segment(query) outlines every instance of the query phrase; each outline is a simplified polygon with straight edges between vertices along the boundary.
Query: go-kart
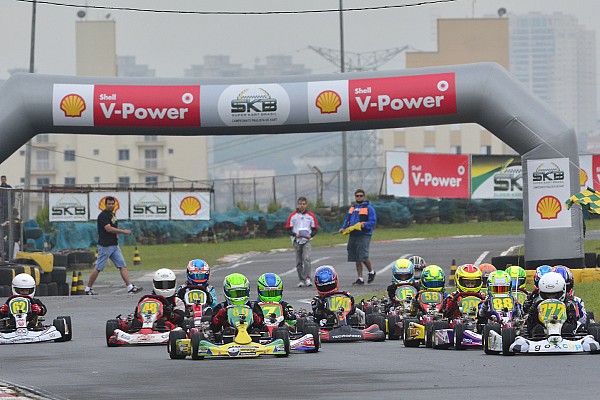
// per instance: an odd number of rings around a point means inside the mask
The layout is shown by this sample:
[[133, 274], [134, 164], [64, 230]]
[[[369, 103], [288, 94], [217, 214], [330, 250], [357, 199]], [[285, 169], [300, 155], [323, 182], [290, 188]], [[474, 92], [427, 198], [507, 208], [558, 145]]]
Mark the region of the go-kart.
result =
[[40, 316], [34, 316], [32, 320], [27, 321], [27, 315], [31, 310], [31, 298], [28, 296], [16, 295], [8, 298], [9, 315], [0, 321], [0, 344], [7, 344], [30, 343], [49, 341], [61, 342], [70, 341], [72, 338], [71, 316], [60, 316], [53, 320], [53, 324], [49, 326], [43, 325], [44, 317]]
[[503, 350], [502, 339], [504, 335], [509, 335], [513, 332], [519, 333], [523, 331], [525, 322], [522, 316], [517, 314], [518, 301], [511, 295], [517, 292], [511, 292], [511, 294], [500, 294], [494, 295], [489, 303], [489, 309], [491, 316], [488, 322], [483, 329], [482, 339], [484, 352], [487, 354], [500, 354], [501, 352], [508, 351], [509, 342], [504, 342], [508, 345]]
[[596, 353], [600, 351], [600, 325], [594, 323], [589, 325], [586, 332], [574, 333], [574, 327], [567, 323], [567, 313], [566, 306], [562, 301], [554, 299], [548, 299], [541, 302], [537, 307], [538, 319], [544, 325], [537, 325], [528, 333], [528, 337], [518, 336], [515, 329], [510, 328], [503, 330], [502, 343], [503, 355], [512, 355], [519, 353], [539, 354], [546, 353], [578, 353], [587, 352]]
[[280, 303], [272, 302], [260, 302], [259, 304], [263, 312], [264, 318], [264, 323], [267, 331], [262, 333], [260, 342], [266, 344], [271, 341], [274, 336], [274, 330], [286, 327], [289, 331], [290, 341], [290, 349], [297, 351], [305, 351], [309, 353], [315, 353], [319, 351], [320, 345], [320, 335], [318, 326], [313, 322], [303, 318], [298, 318], [295, 326], [288, 326], [284, 319], [283, 308]]
[[432, 348], [432, 337], [434, 329], [442, 329], [446, 327], [447, 321], [443, 320], [443, 316], [441, 312], [444, 302], [444, 297], [442, 293], [433, 291], [423, 291], [418, 294], [416, 299], [420, 307], [420, 311], [418, 317], [408, 317], [403, 320], [403, 342], [405, 347], [417, 347], [421, 344], [425, 344], [426, 347]]
[[155, 295], [147, 295], [137, 304], [137, 314], [142, 317], [141, 323], [133, 314], [129, 314], [125, 319], [119, 315], [116, 319], [111, 319], [106, 322], [106, 339], [108, 347], [114, 347], [124, 345], [158, 345], [167, 343], [169, 336], [169, 332], [173, 328], [170, 322], [167, 322], [163, 316], [164, 307], [166, 300], [164, 297]]
[[389, 299], [386, 297], [379, 299], [375, 297], [361, 303], [362, 310], [365, 312], [365, 317], [366, 325], [369, 326], [373, 324], [377, 324], [381, 330], [388, 334], [388, 339], [393, 340], [399, 340], [403, 334], [403, 321], [406, 316], [409, 315], [412, 299], [417, 294], [417, 290], [411, 285], [403, 285], [396, 288], [394, 305], [390, 305]]
[[451, 345], [457, 350], [462, 350], [472, 347], [482, 346], [482, 335], [478, 333], [476, 318], [479, 304], [482, 300], [475, 296], [468, 296], [461, 298], [459, 304], [459, 311], [461, 316], [447, 323], [445, 321], [438, 325], [433, 327], [432, 342], [433, 349], [448, 349]]
[[325, 298], [325, 310], [328, 315], [327, 321], [320, 321], [320, 334], [322, 342], [348, 342], [364, 340], [375, 341], [384, 341], [386, 334], [375, 322], [366, 328], [364, 321], [362, 323], [356, 313], [348, 318], [348, 315], [351, 310], [351, 301], [350, 297], [342, 293], [337, 293]]
[[214, 334], [213, 338], [208, 338], [204, 332], [193, 332], [190, 338], [173, 338], [174, 343], [171, 345], [176, 355], [182, 356], [176, 358], [184, 358], [188, 354], [195, 360], [207, 357], [249, 358], [265, 355], [274, 355], [278, 357], [287, 357], [290, 352], [290, 339], [288, 327], [278, 327], [273, 329], [273, 340], [266, 344], [261, 344], [261, 334], [248, 333], [248, 322], [253, 320], [253, 310], [247, 306], [227, 306], [227, 316], [230, 327], [225, 328], [220, 332]]

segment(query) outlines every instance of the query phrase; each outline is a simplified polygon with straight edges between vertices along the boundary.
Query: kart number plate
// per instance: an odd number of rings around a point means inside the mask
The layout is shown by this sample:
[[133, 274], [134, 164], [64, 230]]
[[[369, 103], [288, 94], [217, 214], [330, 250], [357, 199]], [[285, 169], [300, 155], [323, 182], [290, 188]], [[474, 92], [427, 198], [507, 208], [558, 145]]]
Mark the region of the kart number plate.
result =
[[192, 305], [196, 303], [199, 303], [203, 305], [206, 304], [206, 293], [202, 291], [197, 289], [194, 289], [187, 292], [185, 297], [187, 305]]
[[565, 304], [561, 301], [557, 300], [545, 300], [538, 305], [538, 313], [539, 319], [541, 323], [551, 320], [555, 315], [558, 321], [566, 321], [566, 308]]
[[481, 300], [480, 298], [473, 296], [469, 296], [462, 298], [460, 302], [460, 306], [461, 308], [463, 313], [467, 313], [472, 311], [474, 308], [476, 311], [478, 307]]
[[442, 297], [441, 293], [437, 292], [429, 291], [424, 291], [426, 292], [421, 292], [419, 295], [419, 299], [421, 303], [428, 304], [438, 304], [442, 302]]
[[350, 311], [351, 306], [351, 302], [349, 297], [344, 295], [334, 295], [327, 298], [327, 307], [331, 310], [339, 310], [341, 307], [345, 311]]
[[162, 302], [152, 299], [146, 299], [140, 303], [139, 306], [138, 313], [143, 314], [158, 314], [158, 313], [162, 314], [162, 306], [163, 308]]
[[268, 303], [260, 303], [260, 306], [263, 312], [263, 315], [266, 317], [273, 315], [277, 318], [281, 316], [282, 314], [282, 308], [280, 304], [278, 303], [266, 302]]
[[13, 315], [18, 314], [24, 314], [29, 312], [30, 310], [30, 303], [29, 299], [21, 297], [16, 297], [12, 299], [11, 299], [9, 303], [9, 308], [11, 312]]
[[494, 296], [491, 300], [491, 305], [493, 309], [499, 311], [505, 309], [505, 308], [511, 311], [514, 309], [514, 301], [512, 297], [508, 296]]
[[395, 298], [399, 301], [404, 301], [408, 299], [409, 298], [414, 298], [417, 293], [417, 292], [416, 288], [411, 285], [403, 285], [399, 287], [398, 287], [395, 292]]

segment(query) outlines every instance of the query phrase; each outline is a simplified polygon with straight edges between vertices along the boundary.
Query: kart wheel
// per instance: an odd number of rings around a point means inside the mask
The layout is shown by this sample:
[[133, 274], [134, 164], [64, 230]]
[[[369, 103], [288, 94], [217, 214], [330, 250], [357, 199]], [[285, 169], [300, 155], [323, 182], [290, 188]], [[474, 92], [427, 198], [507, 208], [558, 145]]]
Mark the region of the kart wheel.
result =
[[454, 329], [454, 333], [455, 349], [458, 350], [465, 350], [466, 348], [467, 347], [462, 344], [462, 341], [465, 329], [465, 325], [463, 324], [455, 324]]
[[593, 336], [594, 340], [600, 342], [600, 324], [592, 323], [591, 323], [588, 328], [588, 334]]
[[191, 318], [185, 318], [182, 324], [182, 329], [187, 332], [192, 328], [194, 327], [194, 320]]
[[204, 335], [201, 333], [197, 333], [197, 332], [192, 334], [191, 341], [191, 356], [193, 360], [205, 359], [203, 358], [205, 357], [198, 354], [200, 341], [204, 339]]
[[590, 324], [595, 322], [594, 313], [593, 311], [587, 311], [587, 320]]
[[297, 331], [304, 332], [305, 323], [306, 325], [309, 321], [304, 317], [300, 317], [302, 318], [298, 318], [296, 322], [296, 327]]
[[56, 342], [64, 342], [67, 340], [66, 335], [66, 327], [64, 319], [58, 319], [58, 318], [53, 320], [53, 325], [61, 335], [61, 337], [54, 340]]
[[376, 315], [374, 318], [374, 323], [378, 325], [379, 329], [383, 331], [385, 335], [386, 333], [387, 335], [386, 328], [386, 322], [385, 317], [384, 317], [381, 315]]
[[187, 336], [185, 331], [181, 330], [178, 330], [169, 332], [169, 338], [167, 344], [167, 351], [171, 359], [186, 359], [186, 354], [179, 353], [179, 349], [176, 345], [176, 341], [179, 339], [185, 339]]
[[512, 356], [516, 353], [514, 353], [510, 351], [510, 347], [513, 343], [515, 341], [516, 335], [516, 330], [513, 328], [506, 328], [502, 329], [502, 354], [505, 356]]
[[397, 332], [398, 327], [397, 325], [398, 321], [398, 317], [394, 315], [392, 315], [388, 317], [388, 339], [391, 340], [399, 340], [400, 336]]
[[435, 335], [435, 331], [439, 330], [448, 329], [450, 324], [446, 321], [436, 321], [433, 323], [432, 336], [432, 348], [437, 349], [447, 349], [449, 348], [449, 344], [442, 344], [436, 345], [433, 340], [433, 336]]
[[403, 342], [405, 347], [419, 347], [420, 342], [419, 339], [406, 339], [410, 336], [408, 335], [410, 323], [413, 322], [417, 323], [419, 319], [413, 318], [405, 318], [403, 322]]
[[65, 321], [66, 331], [66, 341], [68, 341], [72, 340], [72, 326], [71, 317], [69, 316], [59, 316], [58, 319], [62, 319]]
[[306, 352], [310, 353], [314, 353], [318, 352], [321, 345], [320, 338], [319, 328], [316, 324], [312, 323], [313, 324], [305, 324], [303, 333], [305, 334], [309, 334], [313, 335], [313, 338], [315, 347], [313, 350], [309, 350]]
[[499, 324], [495, 323], [489, 323], [484, 326], [483, 333], [483, 346], [485, 354], [492, 355], [496, 355], [500, 353], [501, 352], [490, 350], [489, 347], [489, 336], [491, 331], [493, 331], [499, 334], [501, 334], [501, 329]]
[[375, 323], [375, 321], [374, 323], [375, 318], [374, 314], [370, 313], [365, 315], [365, 323], [366, 327], [368, 327]]
[[119, 328], [119, 321], [116, 319], [111, 319], [106, 322], [106, 336], [107, 346], [110, 347], [115, 347], [116, 345], [109, 342], [110, 337], [113, 335], [115, 330]]
[[373, 314], [374, 312], [373, 307], [371, 306], [366, 306], [364, 310], [362, 311], [364, 311], [366, 315]]
[[276, 339], [282, 339], [284, 343], [285, 353], [286, 354], [276, 355], [276, 357], [288, 357], [290, 353], [290, 341], [289, 332], [287, 328], [277, 328], [273, 330], [273, 338]]
[[425, 327], [425, 347], [428, 348], [432, 348], [432, 343], [433, 343], [432, 339], [433, 331], [433, 327], [434, 323], [432, 322], [426, 322]]

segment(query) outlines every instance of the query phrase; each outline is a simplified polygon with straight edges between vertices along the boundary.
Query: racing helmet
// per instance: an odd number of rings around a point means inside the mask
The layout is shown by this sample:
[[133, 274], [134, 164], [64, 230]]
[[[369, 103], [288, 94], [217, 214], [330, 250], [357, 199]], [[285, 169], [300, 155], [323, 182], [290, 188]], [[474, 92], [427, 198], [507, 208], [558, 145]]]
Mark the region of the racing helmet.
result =
[[464, 264], [459, 266], [455, 274], [455, 281], [457, 289], [461, 292], [473, 292], [477, 293], [480, 292], [482, 285], [482, 273], [480, 269], [476, 266], [472, 264]]
[[496, 267], [491, 264], [487, 263], [482, 263], [479, 267], [482, 273], [482, 288], [487, 288], [489, 275], [494, 271], [496, 271]]
[[316, 288], [318, 292], [321, 296], [334, 292], [338, 290], [338, 276], [333, 266], [329, 265], [323, 265], [318, 267], [315, 271], [314, 278]]
[[522, 267], [514, 265], [515, 266], [510, 266], [505, 270], [509, 275], [511, 279], [511, 286], [512, 290], [524, 289], [526, 285], [526, 271]]
[[30, 274], [22, 273], [15, 276], [12, 281], [12, 294], [19, 296], [28, 296], [33, 297], [35, 293], [36, 284], [34, 279]]
[[538, 284], [541, 277], [545, 274], [549, 272], [551, 272], [551, 266], [547, 265], [542, 265], [538, 267], [537, 266], [534, 276], [534, 285], [537, 289], [539, 287]]
[[551, 299], [555, 299], [559, 300], [564, 301], [566, 294], [566, 283], [563, 277], [559, 273], [553, 272], [548, 272], [541, 277], [538, 283], [539, 295], [542, 300]]
[[208, 264], [203, 260], [199, 259], [189, 260], [186, 273], [187, 275], [187, 283], [192, 286], [207, 285], [210, 274], [210, 268]]
[[223, 285], [224, 295], [229, 305], [245, 305], [249, 298], [250, 294], [249, 282], [247, 278], [243, 275], [239, 273], [234, 273], [225, 277]]
[[393, 279], [393, 283], [397, 285], [407, 284], [411, 284], [415, 281], [414, 274], [414, 266], [412, 262], [407, 259], [402, 258], [395, 261], [392, 268]]
[[171, 269], [161, 268], [154, 273], [153, 280], [153, 290], [156, 295], [160, 295], [166, 297], [171, 297], [175, 295], [176, 289], [176, 277], [174, 273]]
[[424, 268], [421, 275], [421, 284], [424, 290], [435, 291], [444, 291], [445, 281], [445, 276], [444, 272], [442, 268], [436, 265], [429, 265]]
[[553, 267], [552, 268], [552, 272], [556, 272], [560, 274], [565, 280], [566, 284], [566, 288], [567, 294], [572, 295], [573, 288], [574, 286], [574, 277], [573, 273], [570, 268], [567, 267], [563, 265], [557, 265]]
[[511, 278], [509, 274], [505, 271], [499, 270], [491, 272], [488, 278], [488, 291], [489, 295], [508, 294], [510, 290], [511, 286]]
[[427, 266], [424, 259], [423, 258], [419, 256], [414, 255], [408, 258], [408, 260], [413, 264], [415, 269], [418, 270], [422, 270]]
[[277, 274], [271, 273], [265, 273], [258, 278], [257, 287], [259, 300], [262, 302], [280, 302], [282, 299], [283, 288], [283, 284], [281, 278]]

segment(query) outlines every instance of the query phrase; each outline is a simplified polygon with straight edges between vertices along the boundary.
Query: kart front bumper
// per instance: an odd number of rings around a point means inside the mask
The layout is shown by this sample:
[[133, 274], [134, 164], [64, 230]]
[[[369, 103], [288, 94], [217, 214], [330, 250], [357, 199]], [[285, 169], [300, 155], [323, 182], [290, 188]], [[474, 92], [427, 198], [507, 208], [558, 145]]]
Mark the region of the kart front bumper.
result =
[[109, 343], [116, 346], [121, 345], [156, 345], [167, 344], [169, 336], [169, 331], [161, 332], [154, 331], [147, 329], [143, 329], [138, 332], [132, 333], [128, 333], [118, 329], [116, 329], [110, 338]]
[[[600, 344], [594, 339], [592, 335], [587, 335], [579, 339], [569, 339], [559, 336], [552, 336], [539, 340], [527, 339], [521, 336], [517, 336], [510, 347], [510, 351], [516, 353], [531, 353], [535, 354], [550, 353], [572, 353], [595, 352], [600, 351]], [[501, 346], [501, 337], [500, 344]]]
[[28, 330], [27, 328], [19, 328], [13, 332], [5, 333], [0, 333], [0, 344], [11, 344], [30, 343], [34, 343], [57, 340], [62, 337], [61, 333], [53, 326], [50, 326], [43, 330], [37, 331]]

